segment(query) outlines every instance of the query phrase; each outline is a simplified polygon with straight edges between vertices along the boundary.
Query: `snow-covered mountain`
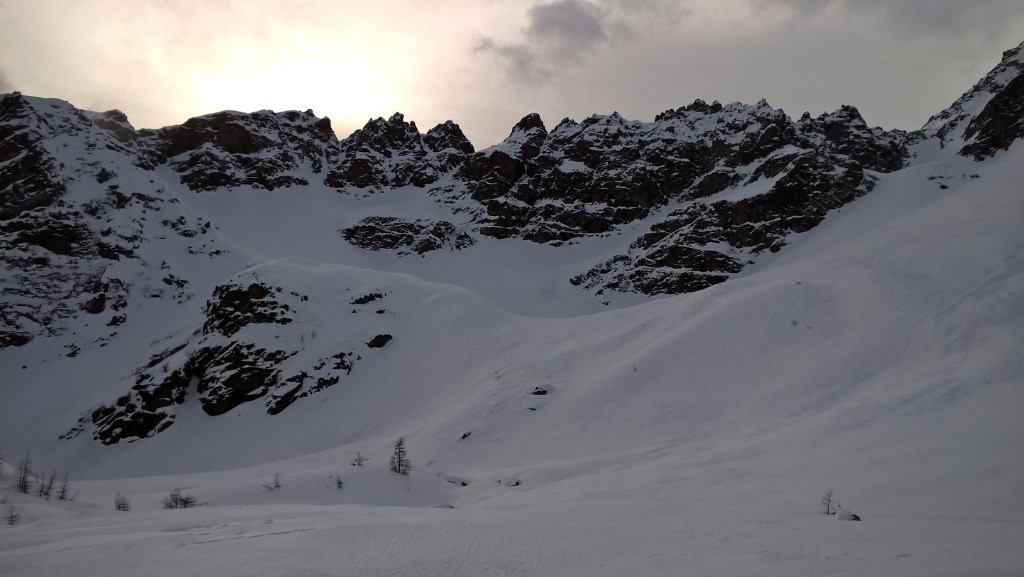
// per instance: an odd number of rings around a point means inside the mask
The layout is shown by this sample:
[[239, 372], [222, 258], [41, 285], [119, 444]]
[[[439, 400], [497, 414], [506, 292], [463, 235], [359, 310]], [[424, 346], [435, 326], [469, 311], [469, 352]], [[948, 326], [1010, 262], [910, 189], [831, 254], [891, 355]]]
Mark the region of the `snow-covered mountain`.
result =
[[[258, 535], [255, 518], [284, 513], [296, 530], [324, 538], [349, 526], [387, 540], [409, 529], [395, 516], [359, 505], [457, 506], [411, 514], [414, 534], [458, 526], [477, 550], [508, 542], [508, 556], [464, 554], [468, 565], [431, 557], [433, 538], [385, 562], [364, 539], [343, 549], [358, 574], [401, 573], [396, 559], [433, 558], [431, 569], [406, 574], [676, 574], [687, 558], [695, 574], [1014, 574], [1022, 568], [1019, 490], [1024, 402], [1024, 252], [1024, 43], [954, 104], [912, 133], [870, 128], [854, 107], [795, 119], [772, 106], [696, 102], [641, 123], [614, 114], [546, 126], [536, 114], [524, 117], [502, 143], [477, 151], [452, 121], [423, 133], [400, 114], [373, 121], [343, 140], [311, 112], [219, 112], [158, 130], [136, 130], [120, 111], [88, 112], [58, 100], [8, 94], [0, 102], [0, 445], [8, 463], [29, 452], [40, 471], [58, 467], [82, 478], [80, 499], [64, 506], [21, 498], [28, 533], [0, 547], [0, 572], [49, 574], [67, 558], [53, 528], [68, 517], [85, 532], [97, 515], [116, 525], [126, 517], [106, 510], [112, 489], [135, 494], [143, 533], [166, 522], [157, 496], [175, 486], [189, 485], [212, 507], [176, 535], [187, 541], [222, 515]], [[816, 502], [831, 485], [873, 528], [820, 527]], [[403, 435], [416, 467], [408, 480], [385, 470], [390, 444]], [[325, 521], [317, 504], [355, 516], [356, 521]], [[286, 472], [285, 491], [260, 487], [274, 472]], [[125, 543], [113, 533], [93, 545], [98, 554]], [[343, 465], [344, 491], [322, 483]], [[549, 542], [568, 531], [580, 536], [564, 548]], [[372, 456], [368, 467], [347, 467], [356, 454]], [[49, 567], [33, 551], [57, 554]], [[136, 543], [159, 557], [160, 544]]]

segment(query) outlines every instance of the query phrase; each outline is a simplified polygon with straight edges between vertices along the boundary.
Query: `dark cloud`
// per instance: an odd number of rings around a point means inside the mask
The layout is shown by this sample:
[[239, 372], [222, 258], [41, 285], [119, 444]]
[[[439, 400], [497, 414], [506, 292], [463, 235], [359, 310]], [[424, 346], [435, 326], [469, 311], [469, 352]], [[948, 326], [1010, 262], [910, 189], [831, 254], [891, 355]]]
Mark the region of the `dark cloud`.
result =
[[567, 66], [582, 64], [589, 54], [600, 47], [612, 45], [626, 38], [634, 37], [637, 31], [654, 25], [672, 22], [688, 13], [684, 2], [664, 0], [552, 0], [532, 5], [527, 12], [527, 24], [522, 30], [526, 42], [508, 43], [486, 37], [476, 42], [473, 48], [475, 53], [487, 53], [498, 58], [506, 68], [510, 78], [517, 83], [533, 84], [550, 78], [554, 72]]
[[551, 3], [532, 6], [528, 13], [529, 22], [524, 32], [529, 39], [550, 45], [568, 57], [577, 57], [582, 52], [597, 44], [608, 41], [609, 35], [606, 30], [608, 13], [603, 7], [585, 0], [557, 0]]

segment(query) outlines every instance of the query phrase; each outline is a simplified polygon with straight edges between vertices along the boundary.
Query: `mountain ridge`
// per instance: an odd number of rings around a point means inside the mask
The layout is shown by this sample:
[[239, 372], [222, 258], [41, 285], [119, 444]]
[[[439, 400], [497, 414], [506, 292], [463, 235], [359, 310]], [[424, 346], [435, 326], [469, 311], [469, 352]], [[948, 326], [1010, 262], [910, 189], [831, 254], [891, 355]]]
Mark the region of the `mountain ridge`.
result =
[[[185, 316], [172, 346], [154, 345], [125, 372], [109, 377], [122, 391], [94, 403], [63, 436], [72, 439], [83, 433], [107, 444], [152, 437], [175, 422], [175, 410], [195, 398], [208, 415], [221, 415], [257, 400], [276, 415], [299, 399], [320, 394], [361, 369], [359, 361], [391, 346], [388, 308], [375, 309], [357, 333], [334, 333], [339, 350], [304, 353], [306, 333], [283, 343], [273, 331], [304, 309], [307, 321], [316, 317], [302, 292], [252, 276], [271, 251], [338, 253], [337, 262], [357, 261], [362, 269], [426, 271], [436, 265], [442, 277], [468, 265], [486, 273], [501, 270], [495, 256], [537, 245], [545, 259], [557, 260], [557, 289], [535, 289], [537, 297], [554, 291], [563, 299], [622, 306], [652, 296], [699, 291], [734, 278], [873, 189], [882, 178], [928, 161], [945, 148], [973, 161], [997, 158], [1022, 136], [1019, 113], [1022, 49], [1018, 47], [962, 98], [915, 133], [870, 128], [853, 106], [795, 120], [763, 100], [755, 105], [696, 102], [658, 115], [653, 122], [627, 120], [617, 113], [563, 121], [549, 131], [536, 113], [525, 116], [502, 143], [477, 151], [451, 120], [422, 133], [400, 113], [370, 121], [347, 139], [336, 139], [327, 120], [302, 111], [217, 112], [157, 130], [135, 130], [120, 111], [86, 112], [61, 101], [9, 94], [0, 101], [0, 203], [4, 301], [0, 307], [0, 349], [22, 348], [35, 340], [56, 339], [63, 357], [91, 356], [149, 319]], [[313, 247], [297, 241], [303, 230], [277, 226], [274, 214], [259, 208], [270, 196], [300, 206], [314, 195], [324, 203]], [[266, 229], [250, 235], [231, 203], [252, 204]], [[977, 175], [930, 174], [940, 189]], [[173, 330], [145, 329], [159, 343]], [[385, 286], [366, 294], [389, 293]]]

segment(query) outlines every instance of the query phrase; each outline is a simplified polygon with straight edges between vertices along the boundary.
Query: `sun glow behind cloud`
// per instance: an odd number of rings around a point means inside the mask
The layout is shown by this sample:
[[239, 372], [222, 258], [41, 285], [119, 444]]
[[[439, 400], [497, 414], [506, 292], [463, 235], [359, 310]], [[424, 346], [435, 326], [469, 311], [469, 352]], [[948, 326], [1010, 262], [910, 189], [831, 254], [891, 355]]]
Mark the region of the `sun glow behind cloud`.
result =
[[286, 46], [274, 45], [240, 44], [234, 47], [233, 55], [191, 76], [187, 84], [196, 106], [202, 110], [238, 109], [245, 111], [264, 109], [280, 110], [313, 108], [319, 115], [330, 109], [332, 118], [339, 125], [361, 124], [369, 117], [382, 114], [381, 110], [397, 109], [400, 104], [386, 70], [374, 64], [360, 50], [348, 48], [326, 50], [301, 45], [296, 42]]

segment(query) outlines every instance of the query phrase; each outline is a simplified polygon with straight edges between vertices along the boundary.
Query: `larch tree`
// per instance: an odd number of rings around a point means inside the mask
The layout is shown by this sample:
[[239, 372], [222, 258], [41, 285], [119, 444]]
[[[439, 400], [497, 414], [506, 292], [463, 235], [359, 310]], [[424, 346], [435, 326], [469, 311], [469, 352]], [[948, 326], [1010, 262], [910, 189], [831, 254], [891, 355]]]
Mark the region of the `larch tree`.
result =
[[399, 474], [408, 475], [411, 468], [411, 464], [408, 458], [404, 438], [400, 436], [395, 443], [390, 461], [390, 470]]

